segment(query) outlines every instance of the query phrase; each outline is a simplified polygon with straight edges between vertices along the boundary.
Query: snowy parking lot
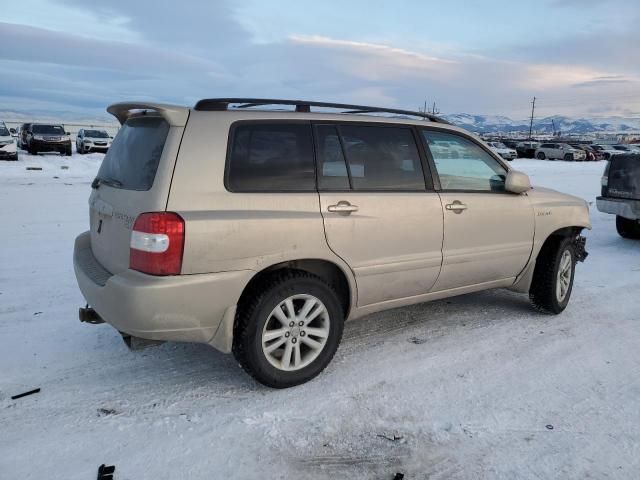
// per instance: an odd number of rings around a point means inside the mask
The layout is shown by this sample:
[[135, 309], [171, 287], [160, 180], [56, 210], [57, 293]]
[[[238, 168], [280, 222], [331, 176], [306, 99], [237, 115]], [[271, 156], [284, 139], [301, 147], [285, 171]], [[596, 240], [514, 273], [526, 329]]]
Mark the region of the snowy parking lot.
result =
[[[240, 370], [233, 358], [204, 345], [170, 343], [140, 352], [129, 352], [113, 327], [79, 323], [77, 309], [84, 303], [75, 281], [71, 262], [74, 236], [87, 229], [89, 188], [103, 155], [33, 156], [21, 152], [19, 162], [0, 162], [0, 223], [3, 229], [0, 262], [0, 479], [93, 479], [100, 464], [116, 465], [115, 479], [373, 478], [390, 479], [399, 471], [408, 479], [448, 479], [453, 478], [530, 479], [640, 478], [640, 242], [620, 238], [615, 231], [615, 218], [594, 209], [604, 163], [571, 163], [517, 159], [512, 165], [530, 174], [533, 183], [580, 196], [590, 202], [593, 230], [586, 233], [589, 259], [578, 265], [572, 300], [561, 316], [547, 316], [533, 311], [526, 296], [499, 289], [375, 314], [347, 324], [341, 348], [327, 370], [312, 382], [287, 390], [272, 390], [257, 384]], [[41, 392], [13, 401], [10, 396], [38, 387]]]

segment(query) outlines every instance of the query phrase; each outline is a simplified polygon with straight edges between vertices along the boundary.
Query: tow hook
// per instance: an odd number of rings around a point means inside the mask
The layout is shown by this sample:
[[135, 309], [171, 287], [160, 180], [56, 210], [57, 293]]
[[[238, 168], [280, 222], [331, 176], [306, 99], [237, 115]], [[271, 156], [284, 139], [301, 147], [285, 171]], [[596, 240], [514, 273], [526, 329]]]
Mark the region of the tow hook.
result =
[[87, 304], [85, 307], [79, 307], [79, 320], [82, 322], [92, 324], [101, 324], [105, 322], [99, 315], [96, 311]]
[[580, 235], [575, 237], [573, 243], [574, 249], [577, 261], [582, 262], [587, 258], [588, 254], [585, 248], [586, 242], [586, 238]]

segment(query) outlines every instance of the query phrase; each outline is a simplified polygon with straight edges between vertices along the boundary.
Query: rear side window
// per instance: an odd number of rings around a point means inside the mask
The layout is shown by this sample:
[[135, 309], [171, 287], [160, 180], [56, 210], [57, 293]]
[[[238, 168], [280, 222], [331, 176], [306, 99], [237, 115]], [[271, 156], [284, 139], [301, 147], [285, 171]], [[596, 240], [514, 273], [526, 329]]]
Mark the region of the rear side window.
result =
[[227, 187], [233, 192], [284, 191], [315, 191], [315, 171], [313, 155], [311, 128], [310, 124], [287, 124], [273, 123], [271, 124], [241, 124], [234, 127], [232, 134], [232, 144], [228, 162]]
[[341, 190], [350, 188], [357, 191], [425, 191], [425, 182], [418, 149], [410, 128], [379, 126], [343, 125], [334, 126], [321, 125], [317, 127], [318, 139], [318, 178], [319, 188], [323, 190]]
[[116, 136], [103, 161], [98, 174], [98, 178], [103, 180], [111, 186], [128, 190], [146, 191], [152, 187], [170, 126], [162, 117], [139, 117], [127, 120]]

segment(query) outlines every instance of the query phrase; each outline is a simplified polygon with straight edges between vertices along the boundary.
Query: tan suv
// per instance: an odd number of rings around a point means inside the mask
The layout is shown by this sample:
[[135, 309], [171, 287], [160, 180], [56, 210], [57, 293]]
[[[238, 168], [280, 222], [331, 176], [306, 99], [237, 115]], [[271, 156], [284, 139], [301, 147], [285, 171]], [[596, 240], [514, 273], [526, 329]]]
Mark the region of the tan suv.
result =
[[[475, 136], [434, 116], [400, 110], [351, 105], [261, 99], [206, 99], [193, 108], [145, 103], [118, 103], [107, 108], [123, 124], [101, 166], [90, 197], [90, 229], [75, 240], [74, 265], [79, 286], [89, 305], [79, 310], [81, 320], [93, 323], [109, 322], [134, 347], [153, 341], [202, 342], [234, 355], [245, 370], [262, 383], [277, 388], [303, 383], [320, 373], [332, 359], [342, 335], [344, 321], [378, 311], [486, 289], [502, 287], [529, 294], [535, 306], [549, 313], [561, 313], [570, 299], [576, 262], [586, 257], [581, 229], [590, 227], [588, 208], [584, 200], [543, 188], [530, 188], [528, 176], [512, 169]], [[295, 111], [269, 111], [267, 105], [293, 106]]]

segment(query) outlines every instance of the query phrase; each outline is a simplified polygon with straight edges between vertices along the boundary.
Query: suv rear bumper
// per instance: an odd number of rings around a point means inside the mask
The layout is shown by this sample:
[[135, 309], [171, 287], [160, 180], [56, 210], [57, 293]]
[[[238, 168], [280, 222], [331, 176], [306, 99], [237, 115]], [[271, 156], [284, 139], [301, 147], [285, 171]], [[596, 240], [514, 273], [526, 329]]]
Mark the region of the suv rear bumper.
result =
[[[218, 348], [226, 351], [231, 339], [214, 339], [223, 318], [230, 317], [228, 312], [235, 313], [235, 307], [244, 287], [252, 275], [251, 271], [240, 271], [160, 277], [129, 270], [113, 275], [106, 271], [95, 258], [91, 252], [89, 231], [76, 238], [74, 250], [74, 269], [79, 287], [88, 304], [92, 306], [102, 319], [121, 332], [137, 337], [153, 340], [209, 343]], [[226, 325], [222, 330], [224, 336], [232, 333]]]
[[640, 201], [631, 199], [622, 199], [598, 196], [596, 199], [597, 208], [600, 212], [618, 215], [622, 217], [634, 220], [640, 219]]

